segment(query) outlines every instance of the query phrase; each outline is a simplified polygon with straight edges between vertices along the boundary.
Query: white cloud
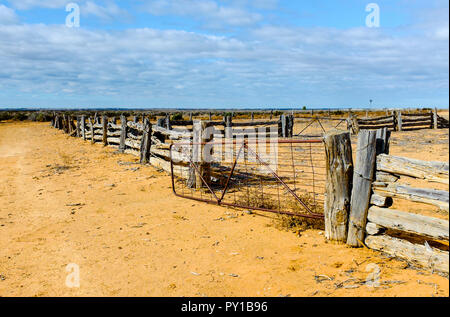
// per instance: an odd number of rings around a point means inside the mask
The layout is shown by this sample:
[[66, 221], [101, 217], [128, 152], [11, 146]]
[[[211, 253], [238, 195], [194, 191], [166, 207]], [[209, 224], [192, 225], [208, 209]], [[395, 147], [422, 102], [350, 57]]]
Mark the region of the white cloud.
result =
[[99, 5], [91, 1], [87, 1], [82, 7], [80, 11], [81, 11], [81, 15], [91, 16], [95, 16], [105, 21], [111, 21], [117, 18], [128, 18], [130, 17], [127, 11], [121, 8], [114, 2], [109, 2], [104, 6]]
[[22, 10], [26, 10], [34, 8], [49, 8], [53, 9], [58, 8], [64, 8], [66, 4], [71, 2], [75, 2], [77, 1], [63, 0], [9, 0], [10, 3], [17, 9]]
[[[448, 45], [448, 16], [420, 21], [420, 25], [398, 33], [391, 30], [362, 28], [341, 29], [268, 26], [251, 28], [236, 36], [218, 36], [178, 30], [162, 30], [146, 28], [109, 31], [39, 24], [34, 25], [20, 24], [3, 23], [0, 31], [0, 92], [15, 91], [19, 96], [38, 95], [54, 96], [56, 104], [62, 98], [75, 98], [84, 105], [91, 105], [96, 99], [110, 106], [142, 102], [145, 106], [240, 106], [260, 106], [272, 104], [325, 103], [331, 100], [337, 105], [352, 101], [373, 99], [379, 102], [383, 98], [394, 104], [399, 100], [448, 100]], [[244, 7], [251, 5], [245, 0], [229, 0], [220, 5], [208, 0], [193, 0], [190, 7], [185, 0], [167, 2], [159, 0], [146, 7], [154, 14], [168, 14], [198, 18], [201, 22], [234, 25], [250, 25], [259, 19], [250, 17]], [[113, 2], [103, 2], [102, 7], [89, 0], [82, 8], [82, 12], [108, 20], [126, 14]], [[0, 18], [5, 11], [15, 15], [13, 10], [0, 5]]]
[[223, 6], [212, 0], [179, 0], [175, 1], [167, 0], [156, 0], [154, 1], [148, 1], [143, 7], [148, 13], [155, 15], [170, 15], [187, 16], [201, 21], [212, 27], [218, 27], [222, 25], [241, 26], [251, 25], [261, 20], [262, 16], [257, 13], [250, 12], [240, 7]]
[[230, 103], [239, 91], [240, 97], [258, 101], [290, 103], [295, 99], [295, 89], [303, 95], [319, 93], [325, 95], [342, 91], [393, 91], [438, 89], [448, 89], [448, 49], [447, 42], [429, 38], [393, 38], [373, 29], [352, 29], [348, 30], [265, 27], [253, 32], [251, 40], [205, 35], [192, 32], [148, 29], [133, 29], [121, 31], [96, 31], [80, 29], [70, 29], [63, 26], [28, 25], [11, 25], [0, 28], [0, 77], [3, 88], [18, 89], [24, 91], [57, 94], [63, 91], [81, 95], [132, 95], [153, 100], [165, 97], [171, 100], [213, 100]]
[[17, 23], [19, 20], [16, 14], [13, 9], [7, 7], [1, 4], [0, 5], [0, 25], [13, 24]]

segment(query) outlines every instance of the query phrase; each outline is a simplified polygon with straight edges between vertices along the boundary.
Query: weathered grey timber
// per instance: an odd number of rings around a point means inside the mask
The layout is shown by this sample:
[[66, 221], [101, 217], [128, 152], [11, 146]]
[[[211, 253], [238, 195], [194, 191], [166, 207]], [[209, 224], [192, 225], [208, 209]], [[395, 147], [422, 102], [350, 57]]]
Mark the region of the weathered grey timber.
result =
[[324, 139], [326, 155], [326, 180], [326, 193], [324, 213], [325, 219], [325, 235], [327, 239], [345, 243], [347, 236], [347, 226], [350, 207], [351, 187], [353, 175], [353, 168], [352, 153], [350, 135], [348, 132], [340, 132], [334, 131], [325, 135]]

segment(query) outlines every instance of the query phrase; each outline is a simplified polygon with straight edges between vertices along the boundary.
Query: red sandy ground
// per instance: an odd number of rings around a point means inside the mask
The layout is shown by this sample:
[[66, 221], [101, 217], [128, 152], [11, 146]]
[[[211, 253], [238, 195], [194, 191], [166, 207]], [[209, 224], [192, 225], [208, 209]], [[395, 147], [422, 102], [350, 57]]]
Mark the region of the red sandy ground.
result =
[[[276, 219], [270, 214], [259, 213], [251, 215], [236, 210], [194, 202], [172, 196], [169, 175], [156, 171], [152, 166], [124, 165], [118, 162], [136, 163], [135, 157], [70, 137], [44, 123], [0, 123], [0, 296], [449, 296], [448, 279], [423, 269], [411, 269], [404, 262], [388, 258], [374, 251], [327, 243], [319, 230], [306, 230], [299, 235], [278, 229]], [[426, 130], [447, 139], [447, 144], [431, 144], [429, 153], [426, 147], [409, 149], [411, 153], [401, 153], [393, 144], [391, 154], [403, 154], [425, 159], [448, 160], [448, 130], [436, 131]], [[66, 265], [74, 262], [80, 267], [80, 288], [68, 288], [65, 284], [67, 274]], [[370, 272], [371, 263], [378, 265], [381, 271], [379, 288], [362, 285]], [[424, 131], [399, 134], [420, 138]], [[420, 154], [422, 148], [428, 155]]]

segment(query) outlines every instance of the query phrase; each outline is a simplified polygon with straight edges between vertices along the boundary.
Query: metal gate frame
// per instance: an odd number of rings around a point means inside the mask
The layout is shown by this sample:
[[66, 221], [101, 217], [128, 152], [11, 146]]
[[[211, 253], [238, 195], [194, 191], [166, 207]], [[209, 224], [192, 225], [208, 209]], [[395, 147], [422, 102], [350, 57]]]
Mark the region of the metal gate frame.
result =
[[[170, 165], [172, 190], [175, 196], [183, 198], [215, 205], [224, 206], [261, 211], [300, 217], [316, 219], [323, 219], [324, 215], [320, 213], [314, 213], [298, 196], [279, 176], [276, 172], [273, 171], [267, 163], [260, 159], [259, 155], [248, 146], [248, 139], [239, 142], [242, 144], [234, 160], [233, 165], [227, 179], [225, 186], [222, 191], [221, 197], [219, 198], [200, 173], [198, 165], [194, 163], [191, 157], [189, 155], [189, 166], [192, 166], [198, 174], [202, 182], [215, 199], [214, 200], [189, 196], [181, 194], [176, 191], [175, 181], [174, 166], [172, 155], [172, 150], [173, 146], [186, 145], [208, 145], [220, 144], [215, 142], [195, 142], [173, 143], [169, 146], [170, 156]], [[265, 166], [267, 170], [277, 181], [280, 184], [300, 203], [307, 212], [308, 213], [301, 213], [277, 210], [268, 208], [254, 207], [241, 204], [232, 203], [223, 201], [228, 189], [229, 183], [232, 177], [238, 160], [243, 149], [247, 149], [247, 151], [252, 151], [258, 161], [261, 165]], [[323, 143], [323, 139], [313, 139], [305, 140], [292, 139], [288, 140], [278, 140], [277, 144], [314, 144]], [[219, 142], [221, 144], [225, 144], [230, 143], [237, 144], [236, 140], [232, 141]]]

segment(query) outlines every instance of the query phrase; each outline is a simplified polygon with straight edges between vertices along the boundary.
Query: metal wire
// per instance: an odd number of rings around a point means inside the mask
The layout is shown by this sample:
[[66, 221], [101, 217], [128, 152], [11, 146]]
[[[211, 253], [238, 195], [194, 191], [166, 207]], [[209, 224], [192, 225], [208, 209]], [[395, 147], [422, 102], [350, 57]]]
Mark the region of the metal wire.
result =
[[[325, 152], [323, 143], [321, 139], [307, 140], [292, 140], [282, 139], [268, 153], [267, 148], [249, 145], [250, 140], [213, 142], [220, 149], [232, 145], [233, 149], [229, 148], [225, 151], [212, 152], [216, 159], [207, 164], [194, 162], [192, 158], [193, 146], [203, 147], [206, 143], [185, 143], [173, 144], [170, 148], [173, 193], [181, 197], [213, 204], [313, 218], [323, 218], [323, 206], [326, 176], [325, 163]], [[174, 152], [184, 152], [183, 158], [188, 158], [182, 162], [175, 162], [172, 158]], [[195, 173], [196, 184], [188, 184], [188, 180]]]

